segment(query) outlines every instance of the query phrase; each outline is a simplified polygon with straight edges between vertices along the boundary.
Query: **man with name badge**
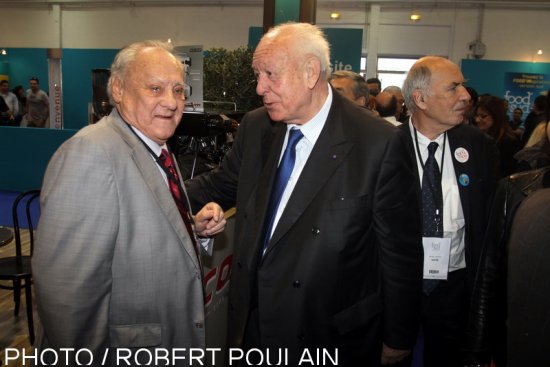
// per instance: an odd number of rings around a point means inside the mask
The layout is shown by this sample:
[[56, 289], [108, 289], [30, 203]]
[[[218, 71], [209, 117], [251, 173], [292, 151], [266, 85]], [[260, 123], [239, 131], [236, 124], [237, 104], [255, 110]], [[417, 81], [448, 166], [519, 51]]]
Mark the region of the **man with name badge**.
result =
[[[409, 72], [403, 87], [405, 100], [411, 114], [410, 121], [400, 127], [410, 138], [407, 144], [409, 152], [417, 164], [423, 235], [424, 257], [424, 271], [421, 334], [424, 345], [424, 367], [478, 365], [487, 362], [484, 347], [486, 341], [479, 332], [485, 325], [480, 320], [481, 307], [477, 301], [478, 294], [473, 292], [475, 280], [480, 270], [478, 265], [482, 254], [482, 243], [487, 224], [488, 210], [496, 181], [497, 163], [495, 145], [476, 128], [462, 124], [463, 115], [470, 97], [464, 86], [464, 78], [457, 65], [444, 58], [430, 56], [418, 60]], [[416, 353], [420, 353], [417, 345]]]

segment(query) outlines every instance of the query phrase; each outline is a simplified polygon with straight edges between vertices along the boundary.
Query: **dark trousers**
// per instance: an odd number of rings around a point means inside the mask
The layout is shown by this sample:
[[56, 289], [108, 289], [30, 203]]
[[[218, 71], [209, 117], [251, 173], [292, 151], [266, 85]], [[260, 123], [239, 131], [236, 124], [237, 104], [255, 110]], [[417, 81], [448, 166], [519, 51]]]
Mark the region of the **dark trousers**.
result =
[[467, 287], [466, 270], [464, 269], [449, 273], [447, 281], [441, 281], [437, 288], [428, 296], [423, 294], [421, 322], [421, 336], [424, 346], [423, 358], [425, 367], [458, 367], [463, 366], [460, 348], [466, 324], [469, 304]]

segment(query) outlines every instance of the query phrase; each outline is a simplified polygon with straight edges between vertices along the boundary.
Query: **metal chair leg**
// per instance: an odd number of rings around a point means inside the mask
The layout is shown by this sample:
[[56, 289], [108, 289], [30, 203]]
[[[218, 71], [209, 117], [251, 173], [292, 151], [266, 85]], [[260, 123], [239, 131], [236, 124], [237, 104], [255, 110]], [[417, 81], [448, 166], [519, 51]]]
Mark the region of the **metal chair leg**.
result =
[[30, 342], [31, 345], [34, 345], [35, 335], [34, 331], [33, 318], [32, 295], [32, 283], [31, 278], [27, 278], [25, 281], [26, 305], [27, 303], [27, 317], [29, 334]]

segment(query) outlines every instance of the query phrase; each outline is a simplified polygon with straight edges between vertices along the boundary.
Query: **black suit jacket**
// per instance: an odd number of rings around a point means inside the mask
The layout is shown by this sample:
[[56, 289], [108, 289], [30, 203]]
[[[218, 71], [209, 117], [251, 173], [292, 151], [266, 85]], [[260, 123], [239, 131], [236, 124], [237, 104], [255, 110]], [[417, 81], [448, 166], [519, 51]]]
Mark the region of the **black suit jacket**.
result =
[[[487, 228], [490, 209], [499, 173], [498, 152], [493, 140], [475, 127], [463, 124], [450, 129], [447, 133], [448, 142], [451, 153], [465, 220], [465, 252], [468, 289], [470, 300], [469, 318], [463, 347], [474, 352], [480, 352], [482, 342], [476, 338], [486, 333], [479, 328], [485, 327], [486, 307], [481, 302], [480, 292], [485, 292], [489, 290], [474, 287], [477, 278], [481, 276], [479, 272], [481, 259], [484, 252], [484, 238]], [[414, 143], [410, 131], [409, 122], [398, 127], [408, 135], [407, 145], [409, 153], [415, 163], [416, 182], [419, 193], [421, 179], [418, 174]], [[456, 159], [455, 152], [457, 148], [465, 148], [469, 154], [468, 161], [461, 163]], [[468, 185], [460, 185], [460, 177], [463, 173], [469, 177]]]
[[259, 249], [266, 211], [286, 131], [286, 124], [271, 121], [264, 108], [250, 112], [242, 120], [234, 146], [219, 168], [208, 175], [198, 177], [187, 184], [189, 194], [196, 208], [210, 200], [219, 201], [224, 207], [237, 206], [234, 264], [231, 277], [228, 344], [241, 347], [251, 308], [257, 307], [261, 346], [268, 348], [288, 348], [291, 366], [303, 348], [339, 348], [339, 365], [379, 363], [382, 339], [393, 348], [411, 348], [416, 338], [421, 290], [422, 252], [418, 202], [415, 198], [415, 178], [410, 157], [405, 150], [404, 134], [385, 122], [374, 117], [334, 92], [332, 105], [325, 125], [302, 172], [263, 257], [259, 260]]

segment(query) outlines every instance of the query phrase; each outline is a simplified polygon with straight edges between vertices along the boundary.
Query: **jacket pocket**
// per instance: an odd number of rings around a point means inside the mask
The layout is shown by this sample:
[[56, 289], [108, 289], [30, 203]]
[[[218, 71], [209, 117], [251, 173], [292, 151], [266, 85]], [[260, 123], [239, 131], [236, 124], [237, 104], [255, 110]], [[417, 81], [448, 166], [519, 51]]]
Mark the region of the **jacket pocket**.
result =
[[110, 327], [110, 343], [112, 347], [126, 347], [130, 348], [135, 347], [152, 347], [161, 345], [162, 338], [161, 325], [159, 324], [134, 324], [132, 325], [115, 325]]
[[366, 325], [369, 321], [382, 312], [382, 303], [377, 294], [371, 294], [356, 303], [333, 316], [333, 322], [335, 327], [339, 334], [345, 334], [356, 329], [361, 328]]

